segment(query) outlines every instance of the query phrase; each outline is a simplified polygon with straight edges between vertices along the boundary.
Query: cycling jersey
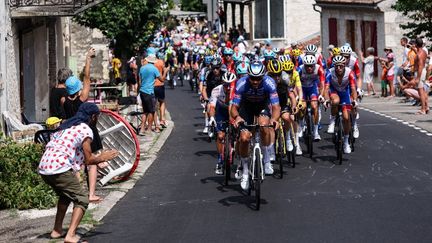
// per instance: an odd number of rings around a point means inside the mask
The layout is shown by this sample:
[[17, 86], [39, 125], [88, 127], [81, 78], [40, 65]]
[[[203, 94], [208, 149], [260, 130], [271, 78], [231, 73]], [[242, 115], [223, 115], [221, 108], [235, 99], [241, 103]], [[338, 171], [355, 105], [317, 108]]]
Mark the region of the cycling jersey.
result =
[[210, 97], [211, 95], [212, 90], [217, 86], [223, 83], [222, 78], [222, 77], [224, 73], [225, 72], [221, 71], [220, 74], [221, 75], [215, 76], [212, 70], [210, 68], [206, 73], [205, 77], [205, 81], [203, 83], [204, 86], [206, 86], [206, 89], [207, 97]]
[[299, 74], [296, 70], [295, 71], [294, 69], [292, 74], [288, 74], [288, 85], [289, 91], [293, 91], [296, 88], [301, 88], [302, 86]]
[[300, 66], [297, 71], [298, 71], [300, 78], [302, 87], [310, 88], [316, 85], [320, 85], [324, 84], [325, 79], [325, 75], [323, 70], [321, 66], [317, 64], [315, 64], [315, 66], [314, 71], [310, 74], [306, 73], [306, 70], [304, 65]]
[[361, 73], [358, 62], [358, 58], [356, 58], [352, 55], [351, 55], [348, 63], [347, 66], [349, 68], [354, 72], [355, 76], [355, 78], [359, 78]]
[[243, 77], [237, 81], [234, 97], [231, 104], [239, 106], [241, 102], [256, 103], [263, 103], [268, 104], [275, 105], [279, 104], [279, 100], [277, 92], [276, 87], [275, 81], [271, 78], [265, 74], [261, 83], [257, 89], [254, 89], [251, 85], [249, 80], [249, 76]]
[[202, 68], [201, 68], [199, 76], [199, 81], [203, 83], [205, 82], [206, 74], [209, 69], [208, 67], [204, 67]]
[[224, 124], [221, 122], [228, 121], [229, 119], [228, 107], [229, 101], [229, 95], [225, 93], [224, 86], [223, 84], [217, 86], [212, 90], [210, 100], [209, 102], [210, 106], [214, 107], [215, 109], [215, 119], [217, 124], [216, 127], [216, 132], [224, 130], [227, 125], [228, 124]]
[[340, 103], [346, 105], [351, 105], [350, 94], [350, 89], [354, 87], [355, 88], [356, 86], [355, 75], [353, 71], [349, 68], [345, 67], [344, 75], [343, 76], [340, 83], [339, 82], [339, 78], [337, 77], [336, 72], [334, 68], [329, 69], [329, 72], [327, 73], [326, 80], [326, 87], [330, 89], [329, 90], [330, 94], [336, 94], [338, 95], [340, 99]]
[[224, 57], [222, 60], [222, 62], [226, 67], [226, 69], [228, 72], [235, 73], [235, 63], [232, 59], [231, 62], [228, 63]]

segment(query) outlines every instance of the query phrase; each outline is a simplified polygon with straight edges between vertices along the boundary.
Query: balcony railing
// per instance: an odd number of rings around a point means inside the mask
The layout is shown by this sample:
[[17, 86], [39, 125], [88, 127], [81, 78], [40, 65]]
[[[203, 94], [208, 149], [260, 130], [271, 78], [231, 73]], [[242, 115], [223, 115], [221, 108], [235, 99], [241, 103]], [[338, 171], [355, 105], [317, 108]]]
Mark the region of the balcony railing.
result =
[[25, 17], [44, 16], [73, 16], [91, 7], [104, 1], [105, 0], [9, 0], [9, 6], [11, 10], [11, 14], [13, 18]]

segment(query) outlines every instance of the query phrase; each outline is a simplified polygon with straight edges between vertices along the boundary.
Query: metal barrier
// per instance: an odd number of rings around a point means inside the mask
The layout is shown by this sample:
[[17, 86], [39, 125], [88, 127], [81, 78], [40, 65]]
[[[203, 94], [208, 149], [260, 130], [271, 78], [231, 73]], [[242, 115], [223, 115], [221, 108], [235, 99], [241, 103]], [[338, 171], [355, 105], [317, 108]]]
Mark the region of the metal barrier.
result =
[[104, 149], [115, 149], [119, 151], [119, 156], [107, 163], [110, 165], [104, 168], [99, 168], [98, 171], [102, 176], [99, 180], [99, 184], [103, 185], [114, 179], [125, 180], [132, 175], [138, 165], [140, 156], [140, 151], [139, 142], [134, 130], [126, 120], [118, 114], [108, 110], [101, 110], [101, 113], [98, 119], [97, 129], [98, 128]]

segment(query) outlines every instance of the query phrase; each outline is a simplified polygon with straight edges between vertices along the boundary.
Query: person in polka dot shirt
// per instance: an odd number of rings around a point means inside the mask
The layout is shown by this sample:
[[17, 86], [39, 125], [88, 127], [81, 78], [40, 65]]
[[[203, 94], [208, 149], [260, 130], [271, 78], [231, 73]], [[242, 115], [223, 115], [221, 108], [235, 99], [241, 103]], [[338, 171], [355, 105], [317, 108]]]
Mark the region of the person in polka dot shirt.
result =
[[118, 155], [118, 151], [114, 150], [110, 150], [104, 151], [96, 156], [92, 154], [91, 145], [93, 137], [93, 132], [89, 126], [96, 124], [99, 113], [98, 107], [92, 103], [83, 103], [74, 117], [70, 118], [59, 127], [57, 132], [54, 133], [50, 141], [46, 146], [45, 151], [39, 163], [38, 172], [46, 183], [52, 187], [59, 197], [57, 208], [57, 213], [54, 227], [51, 233], [51, 238], [59, 238], [62, 234], [62, 227], [65, 214], [70, 203], [73, 202], [74, 206], [70, 226], [64, 240], [66, 242], [76, 242], [80, 239], [76, 234], [76, 230], [88, 206], [89, 202], [88, 191], [83, 188], [75, 175], [80, 169], [82, 164], [89, 165], [95, 165], [113, 159]]

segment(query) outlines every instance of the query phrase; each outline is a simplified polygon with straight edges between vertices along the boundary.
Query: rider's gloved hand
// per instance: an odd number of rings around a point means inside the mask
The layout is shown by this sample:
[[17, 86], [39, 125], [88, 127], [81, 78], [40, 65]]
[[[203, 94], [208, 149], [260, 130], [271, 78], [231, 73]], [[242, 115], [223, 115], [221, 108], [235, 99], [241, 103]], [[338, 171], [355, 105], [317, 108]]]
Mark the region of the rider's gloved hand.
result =
[[240, 124], [245, 122], [244, 119], [239, 116], [237, 116], [235, 120], [234, 125], [235, 127], [239, 127]]
[[321, 95], [319, 95], [318, 100], [320, 103], [324, 103], [325, 102], [325, 98]]
[[300, 96], [296, 96], [296, 100], [298, 104], [300, 100]]
[[212, 117], [214, 116], [210, 117], [209, 121], [209, 125], [214, 126], [216, 126], [216, 121], [214, 117]]
[[358, 106], [358, 102], [355, 100], [352, 101], [352, 106], [353, 108], [357, 108]]
[[277, 119], [275, 119], [271, 118], [270, 121], [270, 125], [273, 125], [274, 129], [278, 129], [279, 127], [279, 123]]
[[364, 92], [361, 88], [357, 88], [357, 92], [358, 96], [363, 97], [364, 93]]
[[306, 108], [306, 105], [304, 101], [300, 101], [297, 106], [298, 106], [299, 109], [302, 110]]

